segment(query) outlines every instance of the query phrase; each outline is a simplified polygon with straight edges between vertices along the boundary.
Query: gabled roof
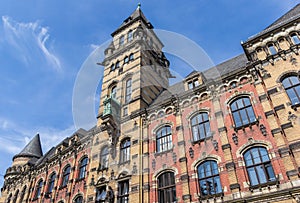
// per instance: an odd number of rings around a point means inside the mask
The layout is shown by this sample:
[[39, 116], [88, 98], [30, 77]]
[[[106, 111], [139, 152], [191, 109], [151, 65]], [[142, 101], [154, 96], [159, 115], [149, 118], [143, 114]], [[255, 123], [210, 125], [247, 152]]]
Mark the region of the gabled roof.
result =
[[111, 35], [112, 36], [113, 36], [127, 27], [138, 20], [142, 20], [147, 27], [148, 29], [152, 29], [153, 27], [152, 25], [147, 19], [141, 10], [139, 5], [135, 11], [126, 19], [123, 22]]
[[17, 158], [18, 157], [26, 157], [39, 158], [43, 156], [43, 154], [41, 144], [40, 137], [38, 133], [24, 148], [19, 154], [15, 155], [13, 159]]
[[281, 27], [283, 25], [293, 21], [294, 20], [300, 18], [300, 4], [297, 4], [297, 5], [282, 16], [269, 26], [265, 29], [259, 33], [253, 36], [249, 37], [250, 38], [246, 41], [249, 41], [258, 37], [271, 31], [276, 29], [277, 28]]

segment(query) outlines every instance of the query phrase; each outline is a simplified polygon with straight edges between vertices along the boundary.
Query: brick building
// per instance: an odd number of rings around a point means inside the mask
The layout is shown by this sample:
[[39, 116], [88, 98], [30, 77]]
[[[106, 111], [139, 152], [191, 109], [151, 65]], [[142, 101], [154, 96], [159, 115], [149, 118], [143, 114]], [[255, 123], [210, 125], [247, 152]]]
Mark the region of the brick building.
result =
[[170, 63], [162, 51], [163, 44], [153, 30], [153, 26], [144, 15], [139, 6], [112, 34], [113, 40], [105, 52], [105, 60], [100, 64], [104, 66], [104, 76], [102, 85], [101, 102], [96, 126], [88, 131], [80, 129], [43, 155], [38, 134], [19, 154], [14, 156], [12, 166], [7, 169], [0, 202], [135, 202], [300, 202], [300, 141], [299, 126], [300, 86], [299, 52], [300, 44], [300, 6], [299, 4], [264, 30], [242, 43], [244, 53], [207, 70], [202, 72], [193, 71], [182, 81], [170, 86], [169, 79], [172, 75], [169, 70]]

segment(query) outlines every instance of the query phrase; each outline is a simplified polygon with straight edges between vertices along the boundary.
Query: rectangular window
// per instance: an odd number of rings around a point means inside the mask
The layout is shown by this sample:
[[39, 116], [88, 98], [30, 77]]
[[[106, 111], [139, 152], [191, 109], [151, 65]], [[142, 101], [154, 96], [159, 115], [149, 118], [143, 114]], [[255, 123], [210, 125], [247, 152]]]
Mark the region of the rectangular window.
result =
[[129, 180], [127, 180], [119, 182], [118, 187], [118, 191], [117, 202], [120, 203], [128, 203], [129, 201]]

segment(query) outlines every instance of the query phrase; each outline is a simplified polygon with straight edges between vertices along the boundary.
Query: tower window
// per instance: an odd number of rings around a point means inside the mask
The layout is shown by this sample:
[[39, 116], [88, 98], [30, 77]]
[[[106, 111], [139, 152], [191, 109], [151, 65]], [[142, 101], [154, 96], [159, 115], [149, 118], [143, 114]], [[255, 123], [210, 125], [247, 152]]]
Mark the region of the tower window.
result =
[[124, 35], [122, 35], [119, 39], [119, 44], [120, 46], [124, 45]]
[[127, 103], [131, 100], [132, 88], [132, 80], [130, 79], [129, 78], [126, 82], [125, 98], [125, 103]]
[[113, 86], [111, 89], [110, 93], [110, 97], [115, 99], [116, 98], [117, 90], [117, 86]]
[[272, 56], [273, 55], [277, 54], [277, 51], [274, 45], [273, 44], [269, 44], [268, 46], [269, 52]]
[[169, 126], [165, 126], [163, 127], [157, 131], [156, 136], [156, 148], [157, 152], [162, 152], [168, 150], [172, 148], [172, 138], [171, 127]]
[[117, 61], [115, 66], [116, 70], [118, 68], [120, 68], [120, 63], [121, 62]]
[[133, 37], [133, 32], [131, 29], [127, 34], [127, 40], [128, 42], [132, 41]]
[[232, 113], [235, 125], [236, 128], [241, 127], [252, 123], [256, 121], [256, 119], [252, 105], [249, 98], [247, 97], [241, 97], [243, 98], [239, 98], [233, 101], [230, 106]]
[[128, 63], [129, 61], [129, 57], [127, 55], [124, 59], [124, 64]]
[[299, 44], [300, 42], [300, 40], [297, 34], [295, 33], [294, 32], [291, 36], [292, 40], [294, 44]]
[[158, 177], [158, 202], [161, 203], [169, 203], [176, 202], [176, 190], [175, 177], [173, 172], [165, 172]]
[[127, 140], [122, 141], [120, 148], [121, 148], [120, 151], [120, 163], [122, 163], [126, 162], [130, 160], [130, 139], [125, 139]]
[[293, 106], [294, 105], [300, 104], [300, 82], [298, 77], [296, 76], [289, 76], [282, 80], [282, 83], [289, 98]]
[[115, 65], [113, 63], [110, 68], [112, 72], [113, 71], [115, 70]]
[[273, 168], [266, 149], [262, 147], [255, 147], [250, 149], [244, 153], [244, 159], [247, 171], [251, 186], [259, 185], [262, 184], [266, 183], [270, 181], [274, 181], [276, 180]]
[[117, 202], [120, 203], [128, 203], [129, 201], [129, 180], [127, 180], [119, 182], [118, 187], [118, 191]]
[[134, 60], [134, 56], [132, 52], [129, 56], [129, 60], [132, 61]]
[[217, 162], [215, 161], [205, 161], [197, 167], [198, 177], [201, 195], [204, 196], [209, 195], [213, 195], [217, 194], [222, 193], [222, 189], [219, 175]]

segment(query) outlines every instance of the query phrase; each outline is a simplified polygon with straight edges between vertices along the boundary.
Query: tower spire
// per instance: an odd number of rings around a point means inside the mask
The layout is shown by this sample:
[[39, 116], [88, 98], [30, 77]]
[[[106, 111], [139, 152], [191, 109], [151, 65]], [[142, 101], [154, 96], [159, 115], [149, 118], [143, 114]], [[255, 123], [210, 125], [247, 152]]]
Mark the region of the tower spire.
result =
[[39, 157], [43, 156], [41, 144], [40, 138], [39, 134], [36, 134], [33, 138], [24, 148], [19, 154], [15, 155], [13, 159], [17, 158], [18, 157], [30, 157], [41, 158]]
[[138, 11], [141, 7], [141, 3], [139, 2], [137, 7]]

